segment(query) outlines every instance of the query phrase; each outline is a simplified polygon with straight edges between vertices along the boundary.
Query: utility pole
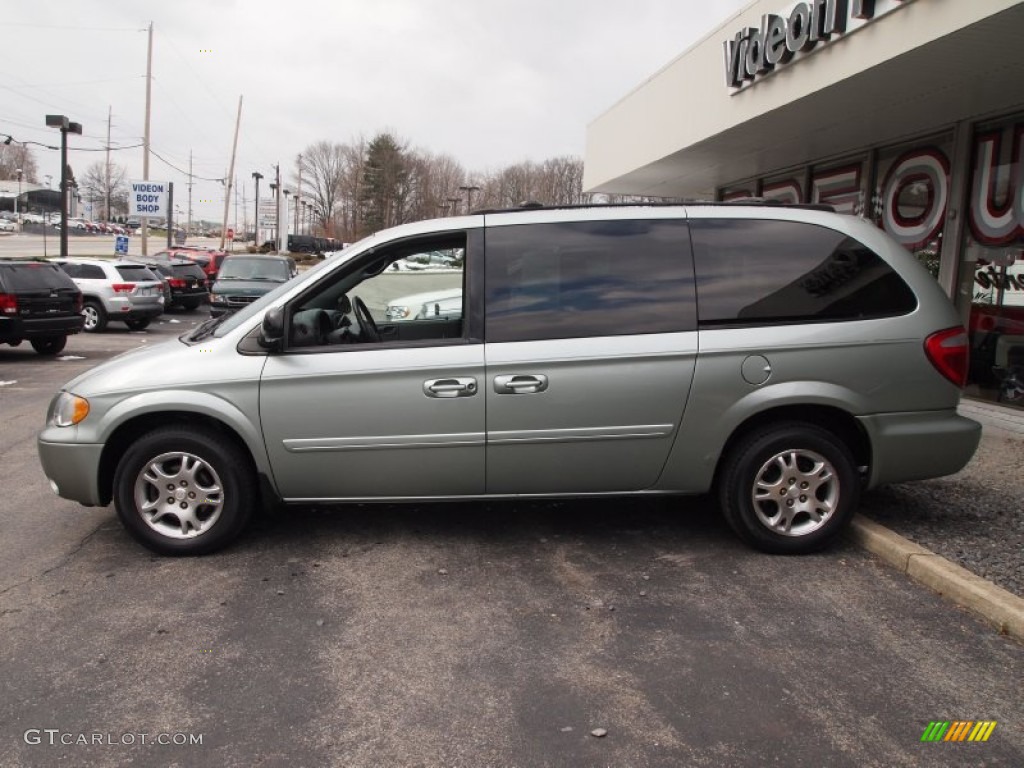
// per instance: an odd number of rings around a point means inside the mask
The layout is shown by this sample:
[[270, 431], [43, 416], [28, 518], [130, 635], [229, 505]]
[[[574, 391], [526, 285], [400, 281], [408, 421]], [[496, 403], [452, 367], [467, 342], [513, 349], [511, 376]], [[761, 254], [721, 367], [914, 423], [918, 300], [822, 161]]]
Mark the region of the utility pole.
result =
[[110, 221], [111, 196], [110, 181], [110, 138], [111, 128], [112, 106], [108, 106], [107, 136], [105, 158], [105, 196], [106, 208], [104, 221]]
[[[147, 62], [146, 83], [145, 114], [143, 148], [143, 176], [145, 181], [149, 181], [150, 137], [151, 95], [152, 71], [153, 36], [153, 23], [151, 22], [148, 28]], [[141, 254], [145, 257], [148, 253], [147, 247], [148, 233], [148, 217], [141, 217]]]
[[[235, 185], [234, 208], [234, 226], [233, 226], [235, 237], [237, 237], [239, 229], [238, 226], [238, 215], [239, 193], [237, 182], [237, 175], [234, 180]], [[235, 238], [232, 238], [231, 249], [233, 252], [234, 246]]]
[[226, 191], [221, 231], [220, 250], [224, 250], [228, 214], [233, 184], [238, 135], [239, 131], [243, 97], [240, 95], [239, 99], [230, 165], [226, 181], [227, 186]]

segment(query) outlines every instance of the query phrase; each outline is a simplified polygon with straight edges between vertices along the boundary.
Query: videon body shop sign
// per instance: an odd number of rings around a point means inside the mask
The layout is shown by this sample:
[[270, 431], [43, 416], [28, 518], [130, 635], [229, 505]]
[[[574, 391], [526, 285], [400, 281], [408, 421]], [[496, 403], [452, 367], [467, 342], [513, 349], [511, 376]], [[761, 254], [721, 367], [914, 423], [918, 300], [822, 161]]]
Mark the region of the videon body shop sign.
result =
[[128, 199], [129, 206], [128, 217], [151, 217], [167, 219], [168, 213], [168, 193], [170, 182], [144, 181], [131, 181]]

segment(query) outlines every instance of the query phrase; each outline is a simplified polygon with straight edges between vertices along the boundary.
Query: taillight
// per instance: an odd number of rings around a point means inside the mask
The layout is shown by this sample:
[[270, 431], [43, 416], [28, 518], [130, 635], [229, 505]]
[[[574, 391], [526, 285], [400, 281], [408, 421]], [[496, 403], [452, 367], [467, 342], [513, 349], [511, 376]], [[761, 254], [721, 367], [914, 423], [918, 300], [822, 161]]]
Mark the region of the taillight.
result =
[[82, 292], [75, 295], [75, 311], [80, 314], [84, 305]]
[[177, 278], [170, 278], [168, 281], [169, 286], [173, 288], [186, 288], [186, 283], [183, 279]]
[[135, 289], [136, 284], [132, 283], [112, 283], [112, 289], [117, 293], [129, 293]]
[[958, 326], [933, 333], [925, 339], [924, 346], [927, 357], [934, 367], [946, 378], [960, 388], [965, 386], [968, 369], [968, 336], [964, 328]]
[[18, 310], [18, 306], [17, 297], [12, 294], [0, 293], [0, 313], [5, 314], [17, 314]]

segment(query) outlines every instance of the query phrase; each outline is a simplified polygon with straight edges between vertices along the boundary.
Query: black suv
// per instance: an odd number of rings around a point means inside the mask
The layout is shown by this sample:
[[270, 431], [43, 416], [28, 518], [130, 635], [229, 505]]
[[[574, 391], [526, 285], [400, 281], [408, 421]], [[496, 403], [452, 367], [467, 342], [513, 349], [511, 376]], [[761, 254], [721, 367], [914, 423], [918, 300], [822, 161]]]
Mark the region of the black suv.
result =
[[165, 298], [165, 309], [178, 306], [190, 311], [198, 308], [200, 304], [209, 300], [207, 278], [201, 266], [189, 259], [170, 257], [158, 254], [138, 261], [144, 264], [152, 271], [159, 275], [164, 284]]
[[28, 339], [37, 353], [53, 356], [63, 350], [68, 335], [80, 332], [84, 323], [82, 294], [71, 279], [56, 265], [45, 261], [17, 260], [0, 260], [0, 342], [15, 346]]

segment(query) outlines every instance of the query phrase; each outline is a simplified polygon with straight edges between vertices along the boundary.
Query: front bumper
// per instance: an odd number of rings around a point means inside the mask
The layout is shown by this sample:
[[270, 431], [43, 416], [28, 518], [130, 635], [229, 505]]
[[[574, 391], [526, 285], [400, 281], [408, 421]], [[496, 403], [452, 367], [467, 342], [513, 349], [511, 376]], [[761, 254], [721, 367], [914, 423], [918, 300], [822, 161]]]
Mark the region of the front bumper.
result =
[[104, 504], [98, 484], [100, 459], [104, 446], [100, 444], [54, 442], [44, 439], [48, 431], [55, 429], [74, 430], [74, 427], [62, 428], [50, 427], [41, 434], [36, 445], [44, 473], [51, 482], [59, 496], [89, 506], [100, 506]]
[[958, 472], [968, 463], [975, 453], [981, 437], [982, 428], [979, 423], [961, 416], [953, 409], [949, 410], [879, 414], [857, 417], [869, 436], [872, 452], [868, 489], [882, 484], [940, 477]]

